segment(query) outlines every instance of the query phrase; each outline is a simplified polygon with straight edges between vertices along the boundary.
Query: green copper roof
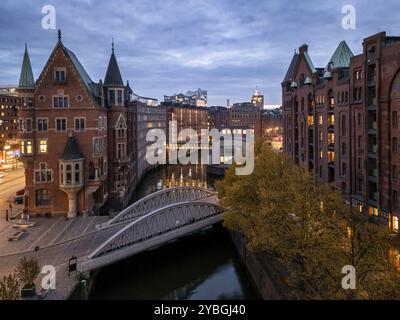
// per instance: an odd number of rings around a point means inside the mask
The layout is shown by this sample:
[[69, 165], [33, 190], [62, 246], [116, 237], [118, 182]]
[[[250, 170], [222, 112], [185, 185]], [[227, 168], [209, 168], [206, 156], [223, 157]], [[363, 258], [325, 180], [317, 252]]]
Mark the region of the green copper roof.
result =
[[316, 71], [316, 70], [308, 53], [309, 52], [304, 52], [304, 55], [308, 65], [312, 73], [315, 73]]
[[349, 47], [345, 41], [341, 41], [330, 60], [329, 59], [328, 68], [330, 64], [332, 68], [348, 68], [350, 65], [350, 60], [354, 55]]
[[31, 88], [35, 86], [35, 84], [32, 69], [30, 60], [27, 48], [27, 46], [25, 43], [25, 49], [22, 66], [20, 76], [19, 83], [19, 87], [22, 88]]

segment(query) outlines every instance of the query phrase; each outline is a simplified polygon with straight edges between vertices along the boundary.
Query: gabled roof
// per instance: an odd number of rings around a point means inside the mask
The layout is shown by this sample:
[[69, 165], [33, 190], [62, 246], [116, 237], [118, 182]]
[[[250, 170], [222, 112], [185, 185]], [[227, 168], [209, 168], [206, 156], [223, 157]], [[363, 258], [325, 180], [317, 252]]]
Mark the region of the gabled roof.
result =
[[350, 65], [350, 60], [354, 55], [349, 47], [345, 41], [341, 41], [328, 63], [327, 67], [335, 68], [348, 68]]
[[104, 84], [106, 86], [124, 86], [124, 85], [120, 71], [115, 55], [113, 47], [112, 52], [105, 77]]
[[95, 98], [99, 96], [99, 84], [92, 81], [92, 80], [80, 62], [76, 56], [72, 51], [67, 48], [60, 42], [62, 46], [64, 52], [70, 59], [76, 70], [84, 83], [88, 89], [92, 94]]
[[84, 159], [84, 155], [81, 152], [78, 144], [76, 140], [73, 136], [70, 136], [67, 141], [65, 146], [64, 151], [60, 159], [63, 160], [69, 161], [73, 160], [77, 160]]
[[20, 76], [19, 81], [19, 87], [22, 88], [33, 88], [35, 85], [32, 69], [30, 60], [27, 48], [27, 46], [25, 43], [25, 50], [22, 64]]
[[283, 82], [287, 82], [292, 80], [293, 78], [295, 68], [299, 55], [296, 51], [295, 54], [294, 54], [288, 69], [284, 79]]

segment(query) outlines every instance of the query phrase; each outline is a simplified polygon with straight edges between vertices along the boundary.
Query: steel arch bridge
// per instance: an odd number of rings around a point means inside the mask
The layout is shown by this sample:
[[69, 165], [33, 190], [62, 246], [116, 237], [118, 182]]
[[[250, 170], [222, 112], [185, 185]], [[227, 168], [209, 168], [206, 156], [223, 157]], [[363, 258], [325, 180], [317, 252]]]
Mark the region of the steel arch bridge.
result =
[[131, 222], [124, 227], [95, 249], [81, 265], [81, 272], [86, 272], [100, 268], [136, 254], [161, 245], [165, 243], [219, 222], [223, 220], [223, 208], [219, 206], [216, 202], [196, 201], [188, 201], [175, 204], [171, 204], [155, 210]]
[[167, 188], [151, 194], [137, 201], [120, 212], [113, 218], [107, 222], [106, 227], [111, 225], [140, 217], [153, 211], [169, 205], [183, 202], [204, 200], [216, 198], [216, 193], [207, 189], [196, 187], [176, 187], [172, 188]]

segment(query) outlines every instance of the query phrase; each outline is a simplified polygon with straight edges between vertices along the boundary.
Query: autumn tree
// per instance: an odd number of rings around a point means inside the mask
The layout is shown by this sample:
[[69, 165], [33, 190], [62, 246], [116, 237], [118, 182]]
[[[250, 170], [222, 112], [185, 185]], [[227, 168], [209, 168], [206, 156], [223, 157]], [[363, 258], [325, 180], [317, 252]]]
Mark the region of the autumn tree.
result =
[[40, 268], [39, 264], [36, 259], [23, 257], [19, 262], [17, 267], [16, 270], [16, 274], [19, 279], [24, 285], [24, 287], [30, 287], [34, 286], [34, 283], [36, 279], [40, 273]]
[[[225, 224], [228, 228], [238, 231], [244, 235], [250, 250], [264, 253], [280, 261], [288, 272], [287, 284], [293, 298], [312, 299], [343, 298], [374, 298], [373, 287], [377, 282], [377, 273], [373, 276], [372, 267], [377, 267], [386, 280], [386, 293], [394, 295], [396, 291], [393, 279], [396, 273], [386, 273], [390, 265], [388, 258], [384, 259], [388, 242], [384, 232], [362, 220], [355, 225], [348, 206], [342, 201], [341, 194], [328, 184], [317, 184], [308, 170], [296, 165], [283, 154], [275, 154], [270, 147], [260, 142], [255, 146], [255, 170], [251, 176], [235, 176], [234, 165], [228, 170], [225, 180], [216, 184], [221, 203], [225, 208]], [[342, 275], [341, 270], [344, 265], [353, 265], [360, 270], [360, 289], [356, 293], [343, 290], [341, 283]], [[362, 241], [354, 241], [354, 237], [359, 237]]]
[[18, 279], [15, 274], [11, 274], [7, 276], [2, 277], [4, 278], [0, 280], [0, 299], [3, 300], [15, 300], [19, 299], [19, 283]]

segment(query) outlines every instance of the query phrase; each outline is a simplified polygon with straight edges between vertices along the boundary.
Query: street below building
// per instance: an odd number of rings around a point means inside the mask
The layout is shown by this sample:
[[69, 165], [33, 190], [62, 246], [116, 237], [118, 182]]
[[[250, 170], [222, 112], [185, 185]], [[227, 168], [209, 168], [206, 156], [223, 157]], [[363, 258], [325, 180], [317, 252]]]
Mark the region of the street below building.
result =
[[20, 168], [16, 169], [10, 170], [0, 172], [0, 231], [4, 225], [5, 221], [6, 210], [9, 210], [10, 217], [15, 214], [22, 209], [22, 206], [12, 204], [13, 208], [11, 213], [9, 207], [9, 201], [14, 198], [16, 192], [21, 190], [24, 188], [25, 184], [24, 168]]

